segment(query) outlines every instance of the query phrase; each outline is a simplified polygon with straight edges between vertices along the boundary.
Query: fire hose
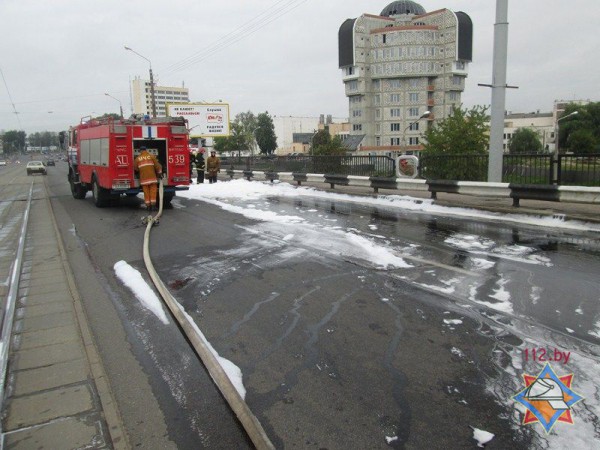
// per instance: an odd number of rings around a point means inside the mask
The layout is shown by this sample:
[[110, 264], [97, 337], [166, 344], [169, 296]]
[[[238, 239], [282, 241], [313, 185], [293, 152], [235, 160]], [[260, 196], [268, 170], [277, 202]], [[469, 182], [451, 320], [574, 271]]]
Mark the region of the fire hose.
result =
[[247, 434], [257, 449], [275, 449], [263, 428], [235, 387], [211, 350], [208, 342], [202, 333], [190, 317], [167, 289], [155, 270], [150, 257], [149, 248], [150, 232], [154, 223], [160, 219], [163, 209], [163, 179], [159, 180], [159, 210], [155, 216], [149, 216], [144, 236], [143, 251], [143, 258], [148, 272], [155, 286], [174, 317], [177, 321], [191, 343], [195, 351], [207, 369], [213, 380], [244, 428]]

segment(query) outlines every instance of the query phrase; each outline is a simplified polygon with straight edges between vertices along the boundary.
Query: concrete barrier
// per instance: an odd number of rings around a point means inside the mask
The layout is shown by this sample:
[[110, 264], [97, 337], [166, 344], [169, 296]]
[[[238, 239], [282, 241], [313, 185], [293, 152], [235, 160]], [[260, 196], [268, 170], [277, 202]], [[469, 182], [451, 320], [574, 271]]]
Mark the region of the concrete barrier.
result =
[[336, 186], [351, 186], [372, 188], [376, 194], [381, 189], [400, 191], [419, 191], [431, 193], [431, 198], [435, 199], [438, 192], [460, 194], [464, 195], [513, 199], [513, 206], [519, 206], [520, 199], [593, 204], [600, 204], [600, 187], [540, 185], [525, 185], [517, 184], [438, 180], [427, 180], [404, 178], [390, 178], [327, 174], [284, 173], [269, 172], [229, 170], [228, 175], [232, 178], [241, 178], [273, 181], [277, 179], [283, 181], [300, 185], [304, 182], [329, 184], [332, 189]]

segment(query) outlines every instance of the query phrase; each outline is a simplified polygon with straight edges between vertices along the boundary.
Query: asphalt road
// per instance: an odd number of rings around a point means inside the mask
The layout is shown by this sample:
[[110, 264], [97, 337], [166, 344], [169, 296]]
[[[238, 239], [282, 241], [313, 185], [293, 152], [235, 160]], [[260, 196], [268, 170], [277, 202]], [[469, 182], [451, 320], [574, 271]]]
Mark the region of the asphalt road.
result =
[[[551, 334], [557, 332], [556, 317], [491, 314], [489, 308], [463, 305], [465, 298], [445, 292], [427, 278], [436, 270], [436, 279], [458, 277], [467, 281], [480, 276], [464, 264], [465, 254], [460, 251], [441, 251], [435, 237], [448, 236], [448, 230], [464, 231], [465, 223], [451, 219], [431, 218], [392, 220], [380, 211], [367, 217], [378, 222], [390, 238], [401, 233], [427, 248], [424, 253], [412, 259], [413, 269], [381, 270], [360, 259], [336, 252], [334, 244], [307, 239], [289, 241], [298, 228], [267, 226], [196, 200], [176, 199], [151, 237], [151, 255], [158, 272], [222, 357], [230, 359], [243, 371], [248, 403], [278, 448], [473, 448], [472, 426], [494, 433], [493, 448], [531, 448], [532, 428], [516, 426], [513, 384], [505, 383], [510, 356], [524, 347], [523, 329], [539, 324]], [[141, 199], [123, 199], [118, 205], [98, 210], [89, 198], [77, 201], [70, 196], [66, 179], [66, 163], [60, 163], [47, 177], [55, 212], [94, 334], [133, 446], [148, 448], [249, 448], [248, 440], [174, 324], [166, 326], [144, 308], [115, 276], [113, 265], [122, 259], [145, 274], [142, 259]], [[364, 217], [339, 204], [330, 214], [355, 227]], [[524, 265], [503, 259], [503, 269], [519, 277]], [[485, 275], [478, 285], [490, 291], [498, 286]], [[517, 230], [520, 241], [539, 235], [530, 230]], [[598, 260], [593, 250], [587, 264], [591, 271]], [[292, 208], [315, 208], [315, 203], [295, 203]]]

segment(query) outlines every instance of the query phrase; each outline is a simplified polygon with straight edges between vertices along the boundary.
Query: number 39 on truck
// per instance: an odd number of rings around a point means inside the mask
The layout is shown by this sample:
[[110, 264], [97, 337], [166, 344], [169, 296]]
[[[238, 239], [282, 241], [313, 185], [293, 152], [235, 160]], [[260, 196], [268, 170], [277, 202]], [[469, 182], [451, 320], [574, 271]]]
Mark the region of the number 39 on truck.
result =
[[77, 199], [84, 199], [88, 191], [92, 192], [93, 201], [97, 207], [107, 206], [111, 201], [119, 199], [121, 195], [135, 196], [142, 191], [134, 167], [134, 160], [139, 154], [142, 146], [157, 157], [163, 169], [164, 205], [168, 205], [178, 190], [189, 190], [189, 158], [187, 121], [180, 117], [168, 117], [152, 118], [136, 116], [126, 119], [93, 119], [89, 117], [82, 118], [79, 124], [70, 128], [67, 134], [63, 133], [59, 136], [67, 150], [69, 168], [68, 179], [73, 197]]

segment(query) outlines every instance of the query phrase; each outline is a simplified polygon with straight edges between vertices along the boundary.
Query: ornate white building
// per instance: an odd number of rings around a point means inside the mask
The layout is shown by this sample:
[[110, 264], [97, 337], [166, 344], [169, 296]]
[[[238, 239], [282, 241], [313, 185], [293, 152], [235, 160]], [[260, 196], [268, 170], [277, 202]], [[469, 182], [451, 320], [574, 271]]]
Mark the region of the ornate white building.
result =
[[346, 94], [349, 99], [349, 118], [351, 126], [350, 135], [363, 136], [358, 150], [374, 154], [412, 153], [422, 149], [422, 134], [435, 120], [448, 117], [454, 106], [460, 106], [469, 64], [472, 59], [472, 46], [473, 26], [470, 17], [464, 13], [441, 9], [427, 13], [422, 6], [412, 1], [394, 1], [384, 8], [379, 15], [364, 14], [355, 19], [347, 19], [339, 28], [339, 66], [342, 71]]

